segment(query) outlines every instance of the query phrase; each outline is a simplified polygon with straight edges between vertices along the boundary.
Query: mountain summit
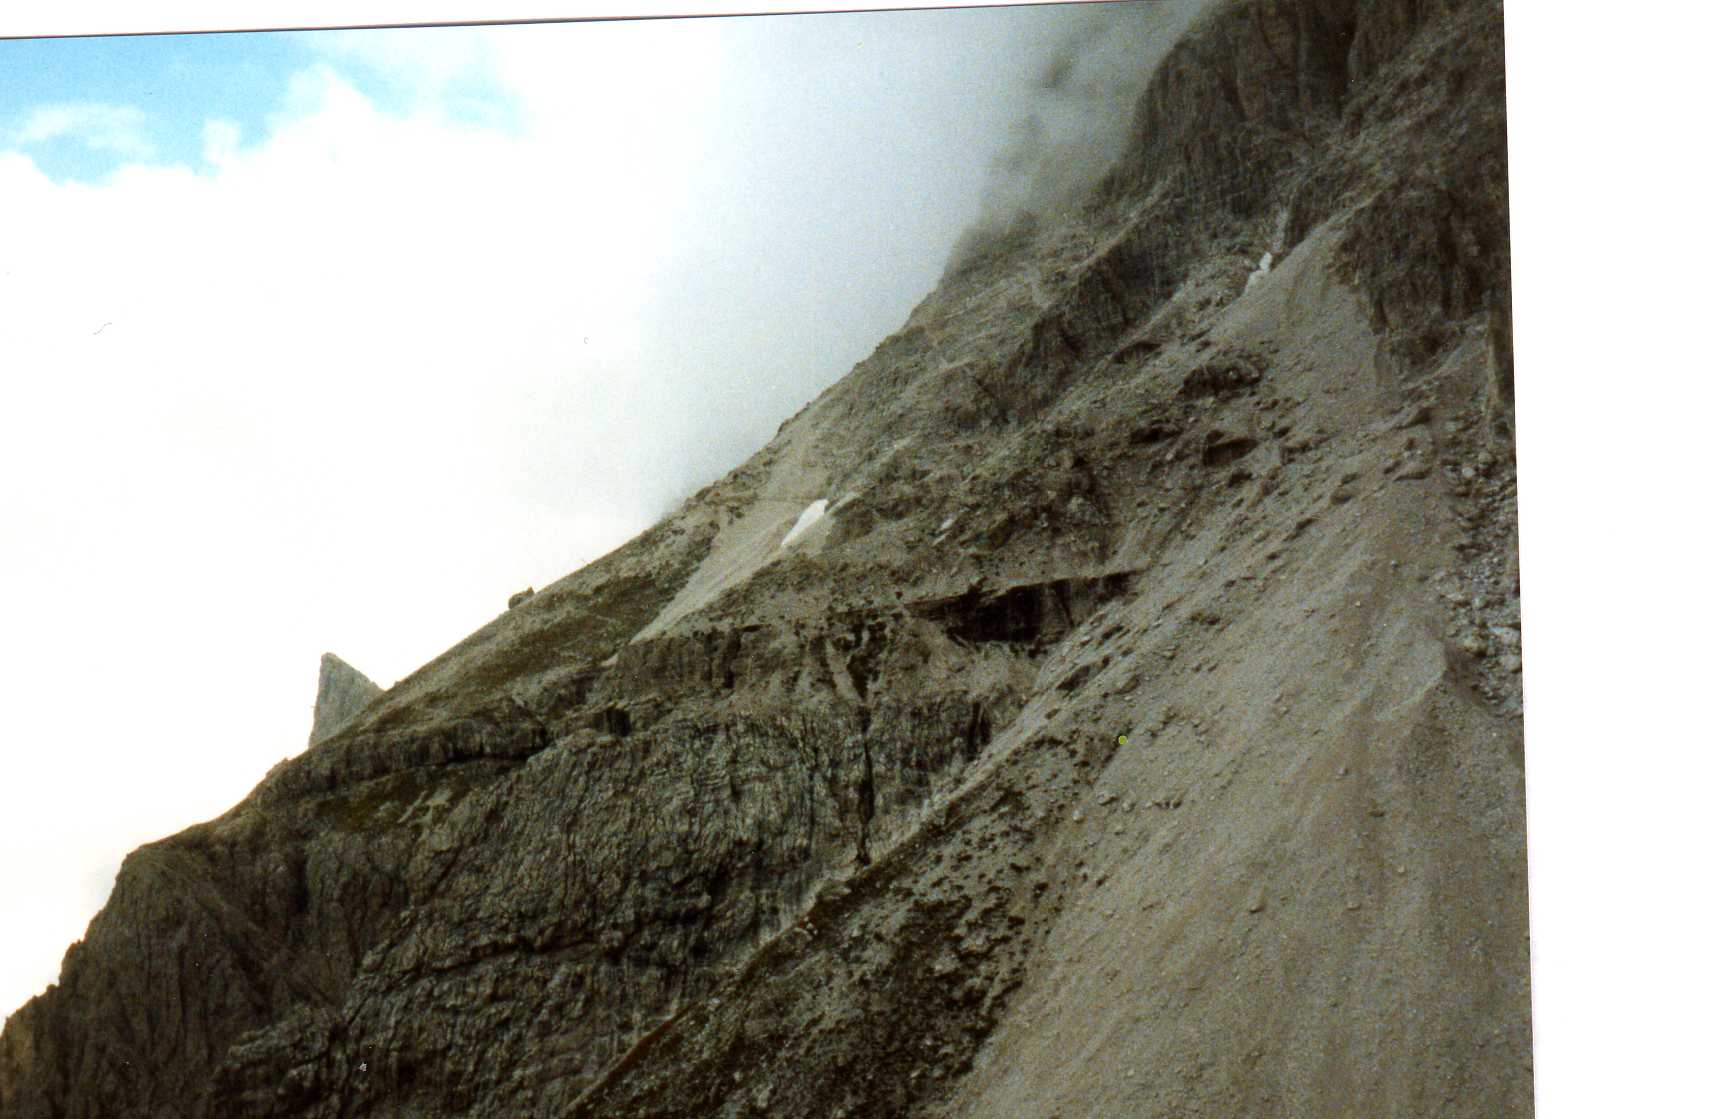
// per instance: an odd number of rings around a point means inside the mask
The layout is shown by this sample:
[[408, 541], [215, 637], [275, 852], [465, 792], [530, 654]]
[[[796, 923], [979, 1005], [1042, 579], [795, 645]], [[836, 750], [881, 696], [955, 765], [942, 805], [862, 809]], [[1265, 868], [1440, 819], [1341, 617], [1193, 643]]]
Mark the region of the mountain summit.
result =
[[875, 352], [784, 425], [768, 445], [638, 538], [505, 611], [271, 773], [230, 813], [134, 851], [55, 985], [11, 1016], [0, 1039], [0, 1114], [15, 1116], [566, 1116], [1527, 1115], [1532, 1095], [1501, 5], [1491, 0], [1223, 0], [1208, 7], [1152, 75], [1118, 161], [1069, 204], [992, 219], [962, 240], [941, 283]]
[[385, 691], [379, 686], [334, 654], [326, 652], [321, 658], [312, 729], [309, 735], [309, 745], [313, 745], [335, 733], [347, 721]]

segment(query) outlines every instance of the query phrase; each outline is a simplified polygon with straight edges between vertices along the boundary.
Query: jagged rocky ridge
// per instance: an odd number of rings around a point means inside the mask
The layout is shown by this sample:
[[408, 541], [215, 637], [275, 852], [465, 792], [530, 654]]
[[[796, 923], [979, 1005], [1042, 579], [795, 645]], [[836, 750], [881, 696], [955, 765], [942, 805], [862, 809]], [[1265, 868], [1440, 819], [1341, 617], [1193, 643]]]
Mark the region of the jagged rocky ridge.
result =
[[[134, 852], [56, 985], [9, 1017], [0, 1045], [0, 1112], [8, 1116], [733, 1115], [1530, 1114], [1531, 1098], [1500, 5], [1479, 0], [1230, 0], [1210, 10], [1154, 75], [1125, 158], [1077, 212], [970, 236], [940, 286], [872, 356], [786, 424], [766, 448], [635, 541], [522, 602], [386, 693], [220, 818]], [[820, 498], [826, 514], [785, 547], [787, 529]]]
[[315, 698], [313, 726], [309, 734], [309, 745], [313, 745], [335, 733], [351, 718], [384, 692], [378, 685], [337, 656], [327, 652], [321, 656], [319, 675]]

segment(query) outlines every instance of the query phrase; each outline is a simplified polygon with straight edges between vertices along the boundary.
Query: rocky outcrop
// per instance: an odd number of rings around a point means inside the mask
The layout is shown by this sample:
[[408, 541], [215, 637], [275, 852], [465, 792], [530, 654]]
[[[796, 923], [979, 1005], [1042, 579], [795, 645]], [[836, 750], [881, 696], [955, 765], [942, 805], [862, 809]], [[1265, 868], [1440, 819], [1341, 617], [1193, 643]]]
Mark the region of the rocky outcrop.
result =
[[379, 686], [335, 655], [327, 652], [321, 658], [312, 729], [309, 736], [309, 746], [329, 737], [351, 718], [384, 692]]
[[[55, 986], [12, 1015], [0, 1040], [0, 1111], [8, 1116], [869, 1115], [1531, 1113], [1531, 1096], [1509, 366], [1498, 5], [1232, 0], [1203, 18], [1150, 82], [1130, 151], [1085, 207], [973, 240], [905, 328], [782, 428], [770, 445], [633, 542], [521, 601], [276, 769], [231, 813], [136, 851]], [[815, 506], [824, 516], [790, 543], [789, 531]]]

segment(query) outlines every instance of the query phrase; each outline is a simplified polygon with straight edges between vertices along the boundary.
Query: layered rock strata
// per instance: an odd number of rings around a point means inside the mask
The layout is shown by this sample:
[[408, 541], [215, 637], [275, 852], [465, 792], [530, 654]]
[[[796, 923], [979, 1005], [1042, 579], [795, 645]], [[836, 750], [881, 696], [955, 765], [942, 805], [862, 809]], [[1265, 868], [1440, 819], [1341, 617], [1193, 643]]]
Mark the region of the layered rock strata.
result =
[[1212, 9], [1159, 67], [1125, 157], [1076, 214], [976, 233], [902, 330], [786, 425], [767, 447], [642, 536], [503, 613], [267, 778], [231, 813], [134, 852], [56, 986], [12, 1015], [0, 1040], [0, 1111], [9, 1116], [1336, 1115], [1532, 1113], [1519, 677], [1500, 4], [1478, 1], [1231, 0]]

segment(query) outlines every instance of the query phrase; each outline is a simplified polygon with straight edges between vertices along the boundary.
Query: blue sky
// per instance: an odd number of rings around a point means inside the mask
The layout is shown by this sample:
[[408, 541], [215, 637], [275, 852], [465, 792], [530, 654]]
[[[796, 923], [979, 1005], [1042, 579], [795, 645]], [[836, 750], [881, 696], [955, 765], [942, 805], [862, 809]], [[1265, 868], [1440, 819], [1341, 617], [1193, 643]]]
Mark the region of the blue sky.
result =
[[22, 40], [0, 42], [0, 61], [8, 77], [0, 86], [0, 136], [27, 153], [55, 180], [97, 181], [130, 160], [202, 165], [205, 121], [214, 117], [234, 122], [243, 143], [261, 139], [268, 114], [280, 108], [288, 75], [311, 59], [310, 46], [297, 33]]
[[[335, 44], [361, 39], [384, 45], [410, 59], [423, 53], [422, 42], [470, 38], [475, 32], [434, 28], [359, 32], [307, 32], [134, 36], [0, 41], [0, 59], [8, 78], [0, 87], [0, 142], [27, 154], [54, 181], [96, 183], [124, 164], [178, 164], [199, 170], [206, 165], [206, 126], [212, 120], [232, 126], [232, 139], [240, 145], [257, 144], [269, 134], [272, 117], [287, 110], [292, 75], [337, 53], [345, 79], [383, 111], [401, 115], [423, 93], [406, 74], [395, 72], [371, 51], [345, 52]], [[479, 126], [510, 127], [513, 99], [481, 74], [448, 74], [436, 92], [450, 119]]]

